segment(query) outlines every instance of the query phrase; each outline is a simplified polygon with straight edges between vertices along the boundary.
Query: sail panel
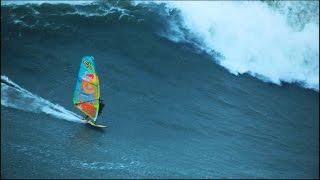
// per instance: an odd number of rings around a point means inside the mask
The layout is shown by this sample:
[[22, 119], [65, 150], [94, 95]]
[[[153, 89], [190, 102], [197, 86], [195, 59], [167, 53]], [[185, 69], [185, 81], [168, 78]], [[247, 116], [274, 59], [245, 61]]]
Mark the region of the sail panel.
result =
[[78, 109], [95, 121], [96, 120], [99, 108], [100, 89], [99, 80], [98, 76], [96, 72], [96, 67], [94, 62], [94, 58], [91, 56], [87, 56], [83, 57], [81, 62], [76, 85], [73, 98], [73, 102]]

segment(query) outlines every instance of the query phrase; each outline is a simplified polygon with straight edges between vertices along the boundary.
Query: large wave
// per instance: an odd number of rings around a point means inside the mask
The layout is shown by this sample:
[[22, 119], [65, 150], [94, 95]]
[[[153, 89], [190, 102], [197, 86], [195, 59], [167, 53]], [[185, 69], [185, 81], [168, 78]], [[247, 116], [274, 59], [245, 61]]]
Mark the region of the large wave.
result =
[[[320, 3], [316, 2], [307, 3], [289, 2], [285, 4], [269, 4], [257, 1], [251, 2], [233, 2], [227, 1], [223, 2], [215, 1], [210, 2], [170, 1], [165, 3], [169, 13], [173, 10], [178, 10], [182, 21], [182, 27], [176, 24], [172, 27], [175, 32], [180, 28], [180, 34], [185, 33], [184, 28], [197, 40], [193, 42], [207, 52], [214, 55], [219, 64], [225, 67], [232, 73], [237, 74], [248, 73], [263, 80], [279, 84], [283, 81], [291, 83], [296, 82], [302, 84], [304, 87], [319, 90], [319, 27], [318, 8]], [[186, 41], [185, 36], [181, 36], [180, 41]], [[215, 54], [222, 55], [218, 58]], [[173, 37], [169, 33], [168, 38]], [[165, 2], [157, 2], [161, 4]], [[143, 3], [138, 1], [138, 4]]]
[[[203, 2], [191, 1], [161, 1], [156, 3], [149, 1], [137, 1], [131, 4], [127, 2], [99, 1], [77, 1], [73, 2], [65, 1], [63, 3], [75, 5], [71, 8], [62, 8], [62, 14], [74, 14], [87, 16], [96, 16], [105, 17], [107, 22], [117, 11], [117, 20], [126, 17], [135, 18], [139, 20], [145, 20], [146, 26], [160, 34], [176, 42], [186, 42], [195, 45], [199, 49], [212, 55], [214, 60], [235, 75], [246, 73], [265, 81], [275, 83], [279, 85], [283, 82], [294, 83], [298, 83], [304, 87], [319, 91], [319, 16], [319, 1], [304, 2], [294, 1], [290, 2], [286, 1], [282, 2], [242, 1], [238, 2], [230, 1], [207, 1]], [[25, 1], [19, 3], [21, 4], [49, 2], [55, 4], [61, 3], [61, 1]], [[21, 17], [17, 16], [12, 18], [16, 24], [28, 25]], [[33, 21], [34, 25], [40, 25], [45, 18], [41, 18], [36, 21]], [[87, 8], [80, 6], [91, 2], [91, 8]], [[149, 12], [160, 14], [157, 20], [155, 15]], [[44, 26], [48, 26], [48, 22], [43, 22]], [[57, 22], [52, 22], [53, 26]], [[11, 4], [8, 2], [3, 5]], [[112, 6], [103, 6], [107, 4]], [[163, 12], [167, 12], [164, 16]], [[68, 26], [63, 24], [60, 26]]]

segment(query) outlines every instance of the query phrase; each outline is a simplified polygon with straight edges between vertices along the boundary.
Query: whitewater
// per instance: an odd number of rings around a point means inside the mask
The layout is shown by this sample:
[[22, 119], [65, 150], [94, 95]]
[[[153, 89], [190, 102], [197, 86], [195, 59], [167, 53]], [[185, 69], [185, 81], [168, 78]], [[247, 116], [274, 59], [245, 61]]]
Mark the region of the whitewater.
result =
[[[161, 4], [165, 3], [169, 15], [174, 10], [178, 10], [182, 22], [176, 21], [171, 24], [172, 33], [180, 35], [167, 34], [167, 37], [179, 42], [191, 42], [197, 45], [201, 49], [214, 56], [216, 61], [235, 75], [246, 73], [265, 81], [275, 83], [279, 85], [283, 82], [294, 83], [298, 83], [304, 87], [319, 90], [319, 16], [319, 2], [313, 1], [304, 3], [298, 2], [279, 2], [273, 6], [263, 2], [257, 1], [208, 1], [204, 2], [200, 1], [170, 1], [164, 2], [159, 0], [155, 3]], [[136, 4], [152, 4], [153, 2], [136, 1]], [[223, 56], [217, 57], [217, 53]]]

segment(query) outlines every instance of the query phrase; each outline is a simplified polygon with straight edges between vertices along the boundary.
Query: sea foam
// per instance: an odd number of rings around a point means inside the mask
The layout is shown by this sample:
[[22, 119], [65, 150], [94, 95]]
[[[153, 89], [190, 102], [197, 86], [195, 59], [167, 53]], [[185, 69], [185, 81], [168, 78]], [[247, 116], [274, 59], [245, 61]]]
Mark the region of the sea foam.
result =
[[[292, 83], [296, 82], [307, 88], [311, 88], [318, 91], [319, 89], [319, 27], [318, 9], [315, 6], [316, 11], [311, 13], [307, 9], [292, 13], [299, 4], [289, 2], [279, 11], [266, 3], [255, 1], [246, 2], [220, 1], [201, 2], [193, 1], [170, 1], [166, 2], [160, 1], [159, 3], [165, 3], [168, 10], [178, 10], [182, 22], [181, 31], [188, 30], [188, 34], [192, 34], [199, 48], [213, 55], [216, 61], [235, 75], [248, 73], [262, 80], [278, 84], [282, 82]], [[177, 37], [172, 38], [172, 34], [168, 34], [167, 37], [177, 42]], [[154, 2], [143, 2], [137, 1], [136, 4], [146, 4]], [[178, 24], [172, 27], [176, 33]], [[223, 56], [219, 57], [213, 51]], [[180, 40], [185, 42], [184, 36]], [[303, 13], [312, 16], [304, 16]], [[312, 5], [318, 6], [317, 2]], [[299, 20], [293, 22], [294, 18]], [[303, 18], [308, 19], [303, 22]], [[295, 16], [299, 12], [299, 16]]]

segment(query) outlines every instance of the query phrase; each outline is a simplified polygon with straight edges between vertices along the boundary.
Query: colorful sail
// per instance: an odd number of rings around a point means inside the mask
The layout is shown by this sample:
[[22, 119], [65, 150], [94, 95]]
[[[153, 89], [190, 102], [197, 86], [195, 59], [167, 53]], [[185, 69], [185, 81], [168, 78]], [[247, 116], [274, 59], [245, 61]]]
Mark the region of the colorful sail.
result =
[[75, 106], [88, 116], [94, 121], [96, 120], [98, 114], [99, 108], [100, 88], [98, 76], [96, 70], [94, 59], [92, 56], [86, 56], [82, 58], [78, 75], [75, 89], [73, 98], [73, 102]]

